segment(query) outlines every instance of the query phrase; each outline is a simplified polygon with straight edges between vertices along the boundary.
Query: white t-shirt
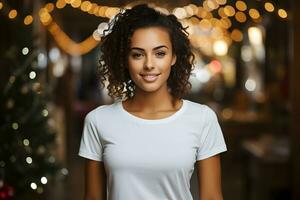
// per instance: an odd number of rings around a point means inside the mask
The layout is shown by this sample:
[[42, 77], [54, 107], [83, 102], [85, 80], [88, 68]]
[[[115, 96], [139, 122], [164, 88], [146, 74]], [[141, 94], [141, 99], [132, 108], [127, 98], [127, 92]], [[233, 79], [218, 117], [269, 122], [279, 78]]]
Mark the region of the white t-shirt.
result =
[[202, 160], [227, 150], [221, 130], [215, 113], [207, 106], [184, 99], [181, 108], [176, 112], [170, 116], [162, 119], [143, 119], [133, 115], [126, 111], [123, 107], [120, 100], [110, 105], [102, 105], [88, 113], [85, 119], [83, 133], [80, 146], [79, 155], [88, 159], [104, 162], [107, 178], [107, 190], [108, 200], [193, 200], [190, 190], [190, 180], [194, 169], [194, 165], [197, 160]]

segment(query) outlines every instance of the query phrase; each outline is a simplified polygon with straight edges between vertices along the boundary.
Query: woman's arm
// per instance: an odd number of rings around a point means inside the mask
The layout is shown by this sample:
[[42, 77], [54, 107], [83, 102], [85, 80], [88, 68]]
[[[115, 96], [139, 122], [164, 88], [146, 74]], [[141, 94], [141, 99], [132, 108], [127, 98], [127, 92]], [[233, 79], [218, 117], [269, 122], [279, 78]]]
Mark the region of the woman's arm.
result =
[[199, 196], [200, 200], [223, 200], [222, 194], [221, 183], [221, 170], [220, 157], [217, 155], [206, 159], [197, 161], [197, 171], [199, 183]]
[[85, 200], [105, 200], [107, 199], [106, 180], [106, 175], [105, 171], [104, 164], [105, 163], [91, 160], [86, 160], [85, 167]]

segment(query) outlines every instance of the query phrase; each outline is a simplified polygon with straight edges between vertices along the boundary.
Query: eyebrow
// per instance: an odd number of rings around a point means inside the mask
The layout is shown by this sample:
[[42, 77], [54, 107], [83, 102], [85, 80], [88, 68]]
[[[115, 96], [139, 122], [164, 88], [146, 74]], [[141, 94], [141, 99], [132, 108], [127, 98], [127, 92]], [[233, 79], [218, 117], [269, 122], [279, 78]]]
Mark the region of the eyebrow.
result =
[[[168, 47], [164, 45], [159, 45], [161, 46], [158, 46], [152, 49], [155, 50], [156, 50], [164, 47], [168, 49], [170, 49]], [[132, 47], [131, 50], [135, 50], [146, 51], [144, 49], [137, 47]]]

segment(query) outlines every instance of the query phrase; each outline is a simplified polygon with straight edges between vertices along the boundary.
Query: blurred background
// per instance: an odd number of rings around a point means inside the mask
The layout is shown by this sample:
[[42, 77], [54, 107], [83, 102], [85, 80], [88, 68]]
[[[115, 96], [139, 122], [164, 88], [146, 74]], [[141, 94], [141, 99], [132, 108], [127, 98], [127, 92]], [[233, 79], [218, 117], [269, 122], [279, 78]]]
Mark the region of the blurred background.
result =
[[[162, 12], [174, 14], [188, 28], [189, 36], [196, 59], [194, 69], [190, 79], [193, 87], [186, 99], [201, 103], [207, 104], [217, 112], [227, 145], [228, 151], [222, 155], [222, 174], [224, 199], [239, 200], [300, 200], [300, 88], [300, 34], [300, 2], [295, 0], [237, 0], [194, 0], [160, 1], [146, 1]], [[84, 185], [84, 160], [77, 156], [84, 117], [91, 110], [100, 105], [113, 103], [106, 89], [100, 89], [97, 74], [98, 61], [100, 54], [101, 36], [109, 21], [123, 7], [129, 8], [141, 2], [121, 0], [24, 0], [20, 1], [0, 0], [0, 157], [0, 199], [37, 199], [78, 200], [83, 199]], [[196, 173], [191, 179], [191, 190], [196, 200], [198, 195]]]

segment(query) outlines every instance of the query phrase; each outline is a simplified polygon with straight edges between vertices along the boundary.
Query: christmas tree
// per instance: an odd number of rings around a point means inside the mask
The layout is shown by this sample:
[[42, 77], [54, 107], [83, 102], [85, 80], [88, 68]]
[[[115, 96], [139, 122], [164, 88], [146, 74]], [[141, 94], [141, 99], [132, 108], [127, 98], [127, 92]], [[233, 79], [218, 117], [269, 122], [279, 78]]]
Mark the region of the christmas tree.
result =
[[45, 190], [46, 185], [49, 180], [53, 178], [59, 168], [53, 153], [55, 136], [54, 132], [49, 125], [50, 114], [46, 107], [47, 103], [47, 95], [39, 79], [39, 70], [37, 67], [37, 53], [28, 54], [28, 48], [23, 48], [21, 56], [26, 57], [21, 66], [17, 61], [20, 56], [15, 52], [6, 57], [2, 67], [6, 69], [7, 82], [1, 87], [0, 102], [0, 199], [10, 199], [10, 196], [14, 196], [17, 199], [24, 199], [24, 196], [37, 195], [41, 195]]

